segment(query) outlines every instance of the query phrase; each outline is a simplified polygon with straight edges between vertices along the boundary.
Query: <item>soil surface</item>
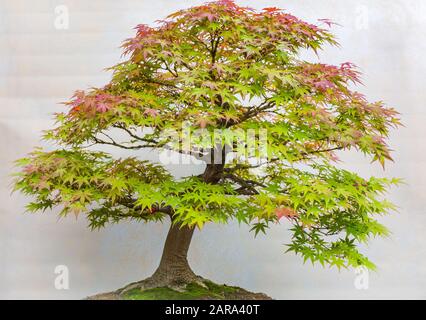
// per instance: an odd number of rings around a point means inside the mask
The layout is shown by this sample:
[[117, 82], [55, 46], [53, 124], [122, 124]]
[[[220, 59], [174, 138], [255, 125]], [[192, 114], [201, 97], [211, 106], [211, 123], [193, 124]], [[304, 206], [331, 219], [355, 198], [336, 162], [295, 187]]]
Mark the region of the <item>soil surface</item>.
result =
[[121, 294], [119, 290], [113, 292], [103, 293], [85, 298], [88, 300], [269, 300], [273, 299], [262, 293], [254, 293], [238, 287], [216, 284], [206, 279], [201, 286], [199, 283], [191, 283], [180, 289], [165, 287], [152, 288], [144, 290], [139, 288], [133, 289]]

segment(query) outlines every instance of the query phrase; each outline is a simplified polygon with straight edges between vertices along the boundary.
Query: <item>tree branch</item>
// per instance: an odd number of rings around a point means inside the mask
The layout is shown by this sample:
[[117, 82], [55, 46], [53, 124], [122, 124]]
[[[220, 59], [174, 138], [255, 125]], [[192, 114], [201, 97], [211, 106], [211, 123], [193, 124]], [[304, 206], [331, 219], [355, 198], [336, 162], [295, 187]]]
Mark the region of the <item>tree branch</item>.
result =
[[159, 142], [153, 139], [149, 139], [147, 138], [141, 137], [135, 134], [129, 129], [124, 126], [125, 125], [115, 124], [117, 125], [113, 125], [113, 127], [123, 130], [126, 132], [133, 138], [140, 141], [153, 144], [158, 144]]
[[269, 101], [269, 103], [267, 100], [258, 106], [252, 107], [247, 110], [239, 119], [233, 121], [229, 121], [227, 125], [227, 129], [228, 128], [237, 124], [243, 123], [245, 121], [252, 118], [265, 111], [275, 106], [274, 102]]
[[222, 177], [225, 179], [229, 179], [234, 182], [238, 184], [240, 187], [239, 189], [235, 190], [237, 193], [247, 195], [254, 195], [260, 193], [256, 190], [255, 186], [263, 187], [265, 188], [266, 186], [260, 182], [248, 179], [244, 179], [235, 175], [231, 174], [226, 174]]
[[[238, 170], [254, 169], [269, 164], [274, 163], [281, 160], [285, 160], [286, 159], [274, 158], [268, 161], [255, 165], [236, 164], [235, 166], [226, 168], [223, 170], [226, 172], [232, 172]], [[302, 157], [298, 159], [294, 160], [294, 162], [310, 159], [308, 156], [310, 155], [341, 150], [345, 149], [345, 147], [341, 146], [337, 146], [339, 147], [335, 147], [327, 149], [315, 150], [316, 151], [302, 153]]]
[[145, 148], [149, 146], [145, 145], [129, 146], [128, 146], [118, 143], [108, 135], [104, 133], [101, 133], [106, 136], [110, 139], [110, 141], [106, 141], [95, 137], [92, 138], [95, 143], [98, 144], [109, 145], [117, 147], [124, 149], [132, 150]]
[[[172, 207], [170, 206], [163, 206], [156, 204], [157, 205], [153, 205], [150, 209], [152, 210], [148, 210], [142, 211], [141, 215], [146, 214], [150, 214], [158, 212], [166, 214], [171, 216], [172, 215], [174, 211]], [[130, 209], [134, 210], [138, 210], [138, 206], [135, 205], [135, 204], [137, 200], [132, 198], [123, 198], [118, 201], [118, 204], [122, 205]]]

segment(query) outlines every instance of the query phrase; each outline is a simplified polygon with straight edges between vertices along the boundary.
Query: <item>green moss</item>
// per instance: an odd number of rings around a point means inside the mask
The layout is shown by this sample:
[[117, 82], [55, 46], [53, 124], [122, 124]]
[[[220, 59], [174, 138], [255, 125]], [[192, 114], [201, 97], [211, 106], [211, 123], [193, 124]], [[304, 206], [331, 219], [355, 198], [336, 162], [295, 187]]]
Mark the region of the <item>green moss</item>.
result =
[[228, 295], [236, 292], [240, 290], [239, 288], [216, 284], [210, 281], [205, 281], [204, 283], [207, 287], [207, 288], [195, 283], [188, 284], [182, 292], [177, 291], [167, 287], [161, 287], [142, 291], [139, 289], [135, 289], [128, 292], [123, 298], [129, 300], [185, 300], [210, 299], [226, 299]]

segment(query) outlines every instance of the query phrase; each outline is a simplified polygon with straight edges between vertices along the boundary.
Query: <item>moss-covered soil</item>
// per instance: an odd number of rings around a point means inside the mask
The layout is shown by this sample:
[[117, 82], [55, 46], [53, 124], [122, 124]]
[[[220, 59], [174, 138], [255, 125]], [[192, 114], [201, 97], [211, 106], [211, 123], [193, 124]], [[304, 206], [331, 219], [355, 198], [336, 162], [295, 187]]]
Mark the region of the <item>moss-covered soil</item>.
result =
[[162, 287], [144, 290], [138, 289], [134, 289], [127, 292], [123, 295], [119, 295], [113, 292], [96, 295], [88, 298], [94, 300], [174, 300], [266, 300], [271, 298], [262, 293], [253, 293], [241, 288], [237, 287], [216, 284], [205, 279], [204, 284], [205, 286], [195, 283], [188, 284], [186, 287], [178, 291], [174, 289], [166, 287]]

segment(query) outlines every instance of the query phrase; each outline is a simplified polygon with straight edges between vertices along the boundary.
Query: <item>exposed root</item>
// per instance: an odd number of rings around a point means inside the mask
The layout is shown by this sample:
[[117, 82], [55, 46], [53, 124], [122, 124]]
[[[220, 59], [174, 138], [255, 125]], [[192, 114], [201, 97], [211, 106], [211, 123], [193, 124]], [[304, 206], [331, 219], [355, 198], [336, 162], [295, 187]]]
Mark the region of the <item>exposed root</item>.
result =
[[183, 292], [188, 284], [195, 283], [204, 288], [208, 288], [206, 284], [204, 283], [206, 280], [200, 276], [193, 274], [187, 274], [183, 277], [176, 278], [170, 279], [171, 278], [157, 276], [154, 274], [153, 276], [137, 282], [131, 283], [122, 288], [115, 291], [115, 294], [122, 296], [131, 291], [135, 289], [146, 290], [162, 287], [167, 287], [174, 290], [179, 292]]
[[224, 285], [219, 285], [201, 277], [195, 276], [197, 278], [187, 283], [180, 281], [158, 282], [158, 278], [151, 277], [141, 281], [132, 283], [122, 288], [115, 291], [96, 295], [85, 298], [91, 300], [148, 300], [155, 299], [166, 300], [170, 299], [215, 300], [270, 300], [271, 298], [262, 293], [253, 293], [241, 288]]

